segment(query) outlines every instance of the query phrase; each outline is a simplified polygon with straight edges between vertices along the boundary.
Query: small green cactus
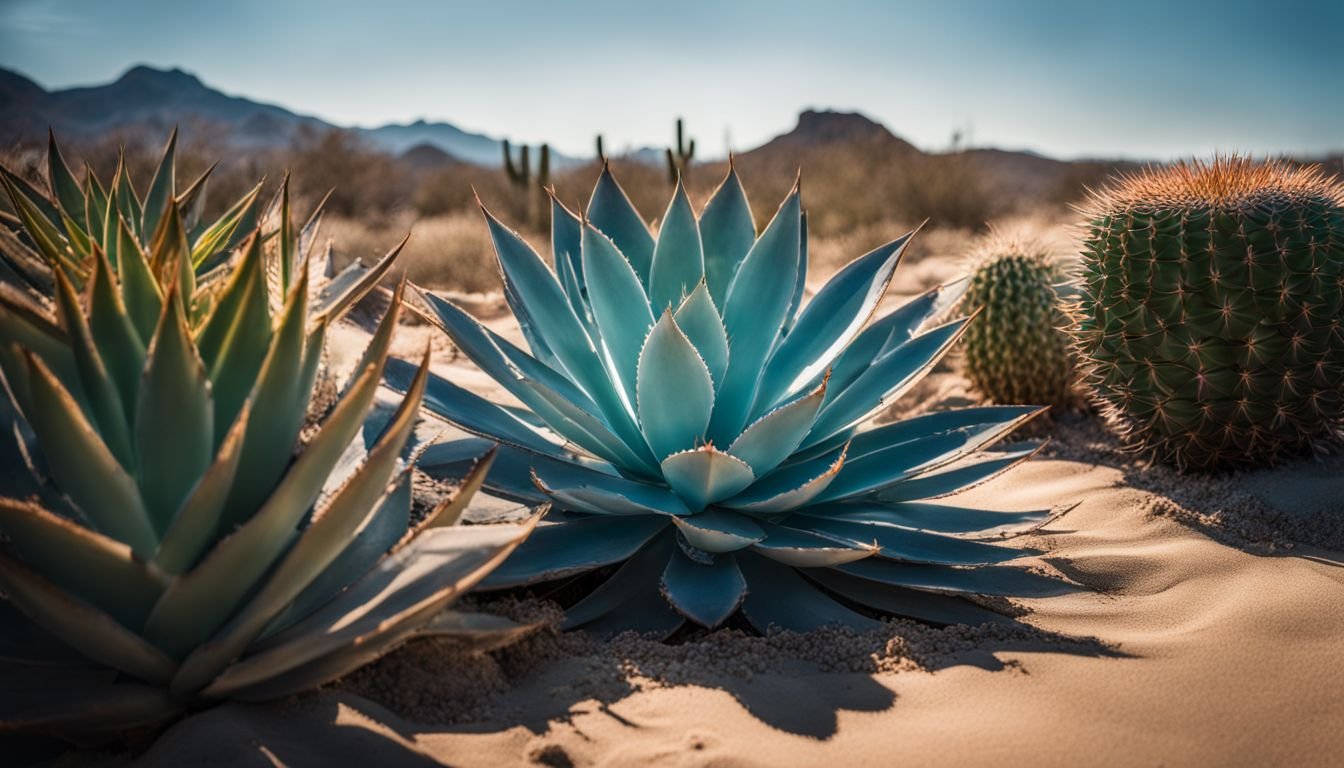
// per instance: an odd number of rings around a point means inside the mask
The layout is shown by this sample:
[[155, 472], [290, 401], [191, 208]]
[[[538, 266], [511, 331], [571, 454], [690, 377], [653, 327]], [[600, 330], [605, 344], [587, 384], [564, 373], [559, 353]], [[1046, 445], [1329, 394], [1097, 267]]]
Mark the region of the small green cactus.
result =
[[1070, 323], [1058, 288], [1066, 279], [1058, 263], [1038, 244], [993, 233], [983, 241], [973, 255], [975, 268], [962, 305], [964, 313], [982, 309], [981, 315], [969, 325], [963, 345], [966, 373], [973, 386], [997, 404], [1035, 404], [1067, 408], [1078, 403], [1075, 387], [1075, 362], [1071, 340], [1065, 329]]
[[670, 183], [677, 184], [678, 180], [686, 175], [695, 152], [695, 138], [685, 139], [683, 120], [679, 117], [676, 121], [676, 142], [675, 147], [667, 148], [666, 155]]
[[1092, 197], [1088, 206], [1079, 341], [1095, 392], [1120, 434], [1137, 448], [1188, 469], [1255, 467], [1338, 440], [1344, 415], [1344, 187], [1315, 167], [1300, 168], [1281, 162], [1256, 163], [1244, 158], [1221, 158], [1209, 163], [1185, 163], [1122, 177]]

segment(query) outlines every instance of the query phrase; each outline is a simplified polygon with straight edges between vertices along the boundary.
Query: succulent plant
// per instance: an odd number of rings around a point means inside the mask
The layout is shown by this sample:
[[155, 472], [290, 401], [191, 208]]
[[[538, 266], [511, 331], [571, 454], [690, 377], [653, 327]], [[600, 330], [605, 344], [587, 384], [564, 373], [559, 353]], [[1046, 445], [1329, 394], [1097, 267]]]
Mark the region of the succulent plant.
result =
[[310, 400], [330, 323], [373, 286], [396, 254], [396, 249], [375, 269], [347, 274], [314, 300], [309, 254], [313, 231], [295, 232], [283, 186], [274, 230], [254, 229], [233, 253], [216, 251], [232, 234], [190, 236], [183, 196], [174, 191], [171, 142], [148, 197], [139, 199], [121, 172], [105, 198], [93, 175], [75, 187], [53, 143], [53, 197], [44, 198], [6, 172], [3, 184], [24, 225], [0, 243], [5, 262], [20, 269], [0, 284], [0, 369], [4, 377], [5, 470], [0, 482], [0, 672], [7, 684], [0, 711], [0, 730], [34, 729], [89, 736], [160, 722], [185, 708], [218, 698], [265, 699], [313, 687], [362, 665], [418, 633], [503, 637], [523, 630], [500, 619], [441, 611], [458, 594], [499, 563], [527, 532], [530, 525], [451, 528], [491, 463], [488, 451], [457, 492], [417, 522], [411, 518], [411, 476], [402, 457], [425, 390], [427, 357], [391, 416], [372, 409], [401, 305], [400, 287], [338, 399], [326, 414], [310, 414]]
[[1337, 440], [1344, 422], [1344, 214], [1344, 188], [1315, 167], [1299, 168], [1280, 162], [1256, 163], [1246, 158], [1219, 158], [1210, 163], [1184, 163], [1121, 177], [1090, 199], [1078, 337], [1093, 389], [1121, 436], [1136, 448], [1184, 468], [1205, 469], [1260, 466]]
[[1068, 330], [1070, 323], [1059, 287], [1067, 280], [1060, 267], [1038, 244], [995, 232], [983, 240], [972, 255], [974, 267], [962, 304], [964, 311], [983, 310], [977, 320], [968, 327], [962, 346], [965, 358], [965, 371], [973, 386], [997, 404], [1032, 403], [1066, 408], [1076, 402], [1074, 353]]
[[[445, 380], [430, 377], [425, 407], [475, 436], [428, 447], [420, 466], [432, 474], [453, 475], [488, 441], [502, 444], [485, 486], [496, 494], [525, 503], [552, 502], [552, 511], [518, 552], [482, 584], [500, 589], [620, 564], [611, 577], [567, 611], [566, 627], [670, 633], [687, 621], [717, 627], [738, 611], [763, 632], [770, 624], [801, 630], [835, 622], [866, 628], [874, 621], [846, 603], [936, 622], [982, 621], [996, 616], [963, 596], [1051, 594], [1064, 583], [1004, 564], [1026, 553], [979, 539], [1041, 522], [1047, 512], [1004, 513], [925, 503], [991, 477], [1032, 452], [978, 453], [1039, 411], [1033, 407], [984, 407], [933, 413], [876, 427], [861, 426], [915, 383], [963, 333], [965, 318], [926, 329], [926, 323], [957, 299], [964, 283], [936, 288], [869, 324], [911, 235], [883, 245], [846, 266], [805, 305], [806, 221], [796, 187], [758, 238], [739, 176], [732, 170], [698, 217], [679, 184], [655, 239], [610, 173], [603, 170], [583, 219], [553, 199], [552, 255], [558, 274], [519, 236], [486, 213], [512, 309], [530, 353], [485, 327], [447, 299], [425, 292], [426, 317], [445, 330], [463, 353], [524, 406], [498, 405]], [[415, 367], [394, 360], [388, 365], [393, 388], [409, 387]]]

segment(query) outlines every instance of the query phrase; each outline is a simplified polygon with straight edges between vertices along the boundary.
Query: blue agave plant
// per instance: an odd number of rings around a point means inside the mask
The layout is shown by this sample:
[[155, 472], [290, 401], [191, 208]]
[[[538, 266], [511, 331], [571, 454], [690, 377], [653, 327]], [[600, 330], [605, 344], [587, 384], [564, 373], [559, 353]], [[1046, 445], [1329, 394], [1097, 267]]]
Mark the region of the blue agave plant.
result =
[[[875, 427], [865, 423], [920, 379], [961, 335], [968, 318], [925, 327], [960, 296], [964, 283], [934, 289], [870, 323], [913, 232], [863, 255], [837, 274], [804, 306], [808, 228], [796, 185], [759, 238], [740, 179], [732, 169], [698, 217], [679, 184], [655, 238], [606, 168], [582, 219], [552, 199], [554, 272], [522, 238], [485, 212], [511, 307], [531, 350], [525, 351], [488, 329], [451, 302], [426, 291], [427, 317], [445, 330], [464, 354], [526, 406], [497, 405], [443, 379], [431, 380], [425, 400], [429, 410], [476, 436], [431, 447], [420, 462], [430, 472], [458, 473], [488, 440], [502, 445], [485, 486], [496, 494], [523, 502], [551, 501], [553, 510], [531, 538], [482, 585], [501, 588], [551, 580], [623, 562], [607, 580], [567, 611], [566, 626], [608, 633], [630, 629], [669, 635], [687, 621], [717, 627], [739, 610], [762, 632], [771, 624], [802, 631], [833, 622], [868, 628], [874, 621], [853, 605], [944, 624], [1000, 618], [966, 597], [977, 595], [1039, 595], [1059, 591], [1062, 582], [1002, 564], [1025, 553], [983, 540], [1042, 521], [1047, 512], [1001, 513], [924, 502], [985, 480], [1026, 457], [1031, 451], [986, 454], [982, 450], [1040, 411], [1033, 407], [982, 407], [935, 413]], [[393, 386], [407, 387], [415, 368], [403, 363], [388, 375]]]

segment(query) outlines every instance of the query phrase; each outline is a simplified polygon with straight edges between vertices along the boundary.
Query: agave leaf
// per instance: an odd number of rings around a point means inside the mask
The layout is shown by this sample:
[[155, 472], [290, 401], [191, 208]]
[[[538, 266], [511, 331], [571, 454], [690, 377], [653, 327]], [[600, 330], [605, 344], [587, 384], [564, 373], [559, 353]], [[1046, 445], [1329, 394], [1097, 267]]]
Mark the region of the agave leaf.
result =
[[208, 642], [195, 648], [182, 664], [173, 682], [173, 687], [180, 690], [194, 690], [203, 686], [244, 650], [270, 622], [330, 565], [376, 512], [376, 505], [396, 469], [397, 461], [414, 425], [425, 386], [429, 363], [428, 348], [418, 373], [384, 433], [369, 452], [367, 460], [314, 517], [268, 576], [259, 590], [219, 633]]
[[708, 290], [716, 306], [723, 306], [731, 283], [737, 271], [756, 239], [755, 227], [746, 193], [730, 160], [729, 173], [707, 202], [699, 218], [699, 227], [703, 245], [705, 274]]
[[670, 310], [666, 310], [649, 334], [639, 358], [637, 388], [637, 404], [641, 427], [654, 456], [660, 459], [694, 446], [703, 439], [715, 402], [714, 386], [707, 367], [696, 350], [677, 325]]
[[44, 362], [26, 350], [24, 356], [32, 408], [26, 415], [41, 443], [53, 476], [59, 485], [100, 532], [129, 545], [138, 556], [148, 558], [158, 543], [149, 514], [133, 479], [117, 461], [83, 415], [82, 411]]
[[924, 414], [857, 433], [852, 440], [850, 454], [851, 460], [857, 460], [892, 446], [925, 437], [958, 430], [972, 430], [995, 425], [1006, 427], [1011, 432], [1026, 421], [1045, 412], [1044, 408], [1037, 406], [990, 405], [955, 409]]
[[110, 208], [115, 208], [119, 215], [127, 221], [138, 238], [148, 233], [141, 229], [142, 211], [139, 196], [134, 188], [133, 182], [125, 162], [124, 150], [119, 151], [117, 170], [109, 194], [109, 200]]
[[874, 543], [839, 541], [835, 538], [793, 528], [761, 522], [761, 526], [766, 535], [764, 539], [751, 546], [751, 551], [781, 563], [797, 568], [829, 567], [871, 557], [879, 552], [879, 546]]
[[272, 620], [259, 637], [263, 643], [268, 637], [293, 625], [330, 601], [365, 574], [400, 541], [405, 537], [410, 529], [412, 467], [406, 467], [377, 504], [369, 519], [352, 540], [322, 572], [298, 594], [286, 608]]
[[175, 126], [166, 145], [149, 187], [145, 200], [141, 226], [141, 232], [156, 232], [162, 214], [169, 209], [169, 201], [175, 196], [175, 155], [178, 133]]
[[146, 349], [122, 301], [111, 266], [100, 248], [95, 248], [93, 272], [90, 283], [88, 324], [99, 355], [118, 391], [122, 408], [122, 423], [125, 424], [125, 414], [133, 413], [141, 373], [144, 367]]
[[959, 566], [984, 565], [1005, 562], [1024, 556], [1040, 553], [1032, 550], [1018, 550], [960, 538], [945, 536], [938, 534], [842, 520], [795, 515], [781, 521], [781, 526], [853, 546], [878, 548], [880, 557], [907, 562]]
[[[535, 358], [547, 366], [559, 370], [564, 370], [564, 366], [545, 338], [544, 334], [539, 331], [538, 324], [525, 303], [519, 298], [517, 287], [505, 280], [503, 292], [507, 304], [523, 335], [530, 352]], [[581, 319], [578, 324], [587, 332], [587, 326]]]
[[600, 333], [596, 327], [581, 284], [581, 279], [568, 257], [556, 260], [556, 270], [561, 286], [581, 324], [591, 340], [600, 338]]
[[744, 553], [737, 558], [738, 564], [751, 587], [742, 606], [743, 615], [763, 634], [772, 626], [797, 632], [806, 632], [829, 626], [845, 626], [861, 632], [881, 627], [880, 623], [845, 607], [816, 588], [794, 570], [764, 557]]
[[250, 234], [254, 226], [257, 204], [262, 186], [260, 182], [214, 222], [206, 227], [196, 239], [191, 250], [191, 263], [194, 268], [199, 268], [218, 253], [227, 250], [230, 243], [240, 236]]
[[573, 285], [562, 284], [576, 314], [582, 321], [589, 313], [582, 253], [582, 233], [583, 227], [580, 218], [563, 205], [553, 193], [550, 194], [552, 255], [558, 272], [565, 265], [565, 274], [573, 275], [574, 281]]
[[651, 485], [613, 475], [606, 474], [568, 462], [542, 459], [538, 456], [532, 468], [534, 482], [539, 490], [559, 502], [559, 507], [597, 514], [618, 515], [686, 515], [689, 511], [682, 500], [662, 486]]
[[[283, 338], [273, 331], [270, 304], [264, 275], [259, 267], [247, 268], [248, 279], [239, 285], [242, 295], [236, 305], [230, 300], [235, 297], [228, 291], [235, 285], [229, 284], [207, 321], [202, 338], [202, 355], [209, 369], [212, 390], [217, 439], [223, 440], [224, 425], [231, 424], [257, 385], [259, 375], [273, 343], [286, 345], [286, 353], [294, 355], [297, 336], [301, 331], [293, 321], [280, 327], [288, 330], [289, 336]], [[223, 338], [216, 342], [218, 335], [211, 332], [223, 327], [227, 316], [220, 313], [226, 308], [235, 310]], [[212, 353], [211, 358], [204, 355], [208, 348]]]
[[631, 631], [664, 639], [685, 623], [685, 619], [670, 607], [659, 593], [659, 580], [675, 545], [671, 535], [660, 535], [635, 553], [605, 581], [568, 610], [559, 627], [563, 630], [580, 629], [598, 637], [609, 637]]
[[[566, 455], [562, 446], [553, 442], [503, 408], [445, 379], [431, 373], [425, 397], [425, 408], [433, 414], [447, 420], [468, 432], [533, 452], [560, 458]], [[401, 359], [389, 358], [384, 373], [384, 382], [397, 392], [405, 392], [416, 370], [415, 366]]]
[[288, 291], [294, 277], [296, 268], [296, 252], [289, 192], [289, 177], [287, 173], [282, 182], [281, 189], [279, 243], [280, 281], [281, 291]]
[[63, 227], [65, 231], [65, 238], [74, 256], [77, 263], [84, 264], [90, 258], [92, 245], [89, 237], [72, 217], [62, 210], [61, 214]]
[[210, 465], [177, 511], [163, 536], [154, 558], [155, 564], [167, 573], [182, 574], [193, 566], [219, 533], [219, 521], [235, 479], [249, 418], [249, 411], [245, 406], [228, 431], [217, 449]]
[[990, 539], [994, 534], [1041, 523], [1051, 516], [1050, 510], [1038, 510], [1026, 512], [1004, 512], [954, 506], [937, 503], [914, 502], [886, 503], [845, 502], [813, 505], [799, 510], [799, 514], [829, 519], [869, 523], [911, 530], [923, 530], [952, 534], [978, 533]]
[[499, 445], [492, 445], [489, 450], [479, 456], [451, 493], [440, 501], [431, 512], [418, 523], [413, 533], [429, 528], [454, 526], [459, 522], [474, 496], [483, 486], [486, 478], [499, 452]]
[[728, 337], [722, 321], [708, 291], [707, 284], [702, 280], [675, 311], [674, 318], [678, 326], [685, 334], [706, 364], [716, 389], [721, 385], [728, 363]]
[[824, 382], [811, 392], [791, 402], [780, 406], [762, 416], [733, 441], [728, 452], [746, 462], [758, 476], [767, 474], [791, 455], [811, 429], [826, 394], [826, 382]]
[[[465, 438], [428, 446], [417, 461], [417, 466], [433, 478], [444, 481], [456, 481], [471, 471], [481, 454], [492, 448], [497, 449], [495, 458], [482, 486], [494, 496], [528, 506], [535, 506], [548, 503], [548, 499], [536, 486], [532, 476], [532, 468], [537, 464], [540, 457], [536, 454], [479, 438]], [[595, 466], [615, 471], [608, 465], [602, 463]], [[571, 456], [564, 461], [577, 462], [578, 458]]]
[[711, 508], [697, 514], [673, 519], [681, 535], [693, 547], [711, 553], [725, 553], [740, 550], [764, 539], [766, 534], [757, 523], [742, 514], [719, 508]]
[[156, 532], [165, 532], [183, 502], [210, 465], [214, 447], [213, 412], [207, 375], [192, 343], [177, 285], [169, 288], [158, 328], [149, 347], [135, 415], [135, 444], [140, 492]]
[[[262, 243], [259, 234], [254, 234], [244, 246], [241, 259], [220, 292], [197, 336], [197, 344], [200, 354], [212, 371], [219, 369], [224, 347], [233, 336], [269, 338], [271, 322], [263, 265]], [[234, 346], [242, 343], [234, 340]]]
[[535, 396], [532, 401], [533, 408], [557, 431], [571, 441], [606, 461], [648, 474], [654, 474], [654, 464], [642, 442], [633, 447], [611, 430], [602, 419], [546, 386], [537, 379], [524, 375], [520, 382], [523, 387], [531, 391]]
[[799, 391], [827, 369], [839, 354], [868, 322], [890, 283], [893, 273], [906, 246], [915, 233], [911, 232], [856, 259], [831, 278], [808, 304], [793, 329], [781, 343], [767, 365], [757, 403], [757, 410], [771, 407], [783, 398]]
[[618, 516], [585, 518], [560, 524], [540, 524], [513, 556], [483, 579], [480, 585], [482, 589], [500, 589], [559, 578], [628, 559], [667, 525], [668, 517], [660, 515]]
[[869, 493], [919, 475], [925, 474], [978, 451], [1003, 437], [1015, 428], [1015, 424], [985, 426], [936, 434], [895, 444], [860, 457], [854, 455], [852, 448], [844, 469], [830, 486], [817, 498], [818, 502], [836, 500]]
[[36, 252], [20, 239], [17, 234], [6, 227], [0, 227], [0, 262], [19, 279], [13, 282], [17, 285], [26, 284], [31, 287], [37, 296], [48, 296], [53, 292], [52, 271], [51, 266]]
[[712, 503], [734, 495], [751, 485], [755, 477], [750, 466], [736, 456], [717, 450], [711, 444], [671, 454], [661, 462], [662, 473], [668, 484], [692, 511], [698, 511]]
[[115, 225], [116, 256], [109, 253], [109, 260], [117, 265], [123, 302], [142, 343], [147, 345], [152, 337], [162, 310], [163, 293], [145, 255], [126, 221], [118, 216]]
[[668, 560], [661, 582], [663, 595], [679, 613], [699, 625], [708, 628], [716, 627], [728, 619], [740, 606], [746, 595], [747, 585], [733, 555], [720, 555], [705, 564], [694, 560], [678, 549]]
[[[304, 329], [307, 305], [307, 270], [302, 268], [300, 278], [289, 295], [281, 320], [251, 391], [251, 411], [235, 482], [231, 489], [222, 520], [226, 528], [239, 524], [256, 510], [268, 498], [286, 470], [306, 412], [312, 381], [308, 371], [309, 355], [319, 354], [317, 349], [305, 349]], [[314, 340], [319, 346], [326, 324], [319, 320]], [[381, 323], [395, 322], [396, 305], [392, 305]], [[384, 343], [376, 356], [378, 371], [385, 356], [387, 347]], [[362, 380], [371, 366], [367, 366], [354, 377], [363, 386], [372, 386]]]
[[710, 429], [710, 438], [727, 443], [741, 431], [747, 420], [764, 364], [781, 329], [793, 294], [801, 238], [799, 190], [795, 187], [744, 259], [729, 289], [723, 311], [724, 326], [729, 330], [729, 363], [719, 395]]
[[948, 495], [984, 482], [1039, 452], [1038, 448], [996, 454], [990, 458], [896, 483], [873, 494], [877, 500], [889, 503], [937, 498]]
[[269, 647], [232, 665], [202, 693], [207, 697], [222, 696], [274, 678], [279, 674], [327, 655], [346, 656], [439, 611], [456, 596], [474, 585], [495, 566], [507, 557], [531, 531], [536, 518], [524, 524], [437, 528], [425, 532], [407, 547], [388, 557], [338, 597], [301, 622], [274, 636]]
[[848, 387], [839, 393], [832, 387], [828, 388], [826, 400], [809, 435], [802, 443], [803, 449], [812, 446], [864, 420], [885, 403], [898, 397], [916, 383], [950, 348], [964, 331], [968, 319], [963, 318], [926, 332], [879, 358]]
[[987, 566], [971, 568], [906, 563], [877, 558], [873, 558], [837, 566], [838, 571], [873, 582], [927, 592], [987, 596], [1045, 597], [1075, 592], [1078, 588], [1065, 581], [1011, 566]]
[[151, 267], [161, 275], [161, 282], [167, 284], [171, 275], [176, 274], [184, 304], [190, 310], [191, 299], [196, 294], [195, 271], [190, 259], [191, 249], [175, 199], [171, 199], [151, 239], [148, 251]]
[[[655, 241], [642, 218], [611, 173], [609, 167], [605, 164], [592, 193], [586, 213], [586, 219], [601, 232], [607, 236], [630, 264], [643, 286], [648, 286], [655, 245]], [[596, 295], [596, 289], [589, 289], [590, 298]]]
[[134, 467], [129, 428], [116, 383], [110, 377], [97, 348], [74, 288], [64, 274], [58, 271], [56, 275], [58, 316], [69, 338], [83, 394], [90, 407], [89, 412], [98, 427], [99, 437], [123, 467]]
[[608, 238], [589, 224], [582, 229], [582, 263], [585, 283], [589, 288], [589, 299], [595, 323], [614, 365], [613, 375], [625, 389], [627, 400], [635, 401], [636, 376], [640, 352], [654, 320], [646, 294], [637, 274]]
[[[31, 239], [37, 250], [48, 260], [52, 267], [64, 270], [69, 277], [81, 282], [82, 268], [75, 256], [69, 249], [64, 237], [53, 223], [44, 216], [37, 203], [22, 192], [14, 182], [12, 174], [7, 173], [0, 177], [16, 213], [22, 222], [24, 230]], [[62, 221], [57, 211], [57, 222]]]
[[780, 331], [781, 340], [792, 332], [806, 288], [807, 270], [809, 262], [808, 253], [808, 220], [807, 213], [804, 209], [800, 216], [800, 243], [794, 288], [784, 322]]
[[128, 627], [133, 628], [141, 624], [166, 584], [166, 578], [158, 569], [134, 556], [127, 545], [92, 531], [31, 502], [0, 497], [0, 530], [23, 561], [59, 588], [80, 596]]
[[830, 384], [835, 389], [842, 390], [848, 387], [878, 358], [888, 351], [910, 340], [922, 325], [938, 313], [939, 298], [943, 291], [942, 287], [936, 287], [910, 300], [874, 322], [857, 335], [835, 360], [831, 372]]
[[52, 189], [53, 198], [59, 202], [60, 212], [70, 215], [85, 231], [89, 231], [91, 224], [87, 218], [84, 195], [79, 183], [62, 156], [54, 136], [54, 132], [49, 129], [48, 164], [48, 180]]
[[655, 313], [677, 308], [682, 301], [705, 277], [701, 236], [697, 222], [683, 183], [678, 179], [675, 191], [662, 220], [652, 258], [649, 281], [649, 299]]
[[[316, 499], [324, 481], [350, 440], [356, 435], [377, 388], [379, 371], [372, 365], [361, 374], [355, 387], [342, 399], [324, 425], [252, 517], [228, 537], [221, 541], [194, 570], [175, 579], [146, 623], [145, 636], [178, 658], [213, 634], [232, 613], [296, 535], [296, 527]], [[254, 409], [249, 421], [256, 425], [260, 412]]]
[[207, 182], [210, 176], [219, 163], [213, 163], [193, 181], [188, 186], [177, 198], [179, 207], [184, 213], [184, 225], [193, 240], [197, 239], [201, 230], [200, 222], [205, 207]]
[[173, 673], [174, 665], [163, 653], [117, 622], [113, 617], [65, 591], [4, 552], [0, 550], [0, 587], [11, 601], [34, 622], [89, 659], [153, 683], [166, 683]]
[[986, 624], [1013, 624], [1011, 619], [958, 597], [911, 590], [861, 579], [834, 569], [814, 569], [807, 572], [808, 577], [826, 589], [852, 601], [886, 613], [939, 625], [965, 624], [975, 626]]
[[[0, 164], [0, 185], [11, 185], [26, 198], [31, 202], [36, 211], [53, 228], [61, 225], [61, 219], [60, 212], [50, 199], [21, 176], [15, 174]], [[22, 216], [17, 217], [22, 221]]]
[[810, 460], [781, 467], [763, 477], [742, 493], [723, 502], [724, 506], [759, 514], [789, 511], [808, 504], [826, 489], [844, 467], [848, 444]]

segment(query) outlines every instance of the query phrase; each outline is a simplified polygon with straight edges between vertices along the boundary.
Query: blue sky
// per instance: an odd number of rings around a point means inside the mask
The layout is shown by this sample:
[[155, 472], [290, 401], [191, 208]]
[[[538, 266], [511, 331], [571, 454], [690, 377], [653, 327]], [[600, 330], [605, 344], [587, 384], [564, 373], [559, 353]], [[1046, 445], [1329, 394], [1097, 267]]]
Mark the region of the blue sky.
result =
[[1344, 2], [1337, 0], [1059, 2], [992, 0], [921, 2], [750, 0], [483, 2], [349, 2], [129, 0], [0, 0], [0, 66], [19, 70], [49, 88], [106, 82], [135, 63], [182, 67], [224, 91], [273, 102], [344, 124], [368, 125], [425, 118], [526, 141], [549, 141], [567, 153], [590, 154], [594, 133], [605, 133], [608, 148], [669, 142], [674, 117], [684, 116], [704, 155], [753, 146], [790, 127], [801, 108], [859, 109], [927, 150], [944, 147], [955, 129], [968, 133], [975, 144], [1032, 149], [1056, 156], [1172, 157], [1221, 151], [1318, 153], [1344, 148]]

